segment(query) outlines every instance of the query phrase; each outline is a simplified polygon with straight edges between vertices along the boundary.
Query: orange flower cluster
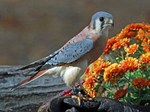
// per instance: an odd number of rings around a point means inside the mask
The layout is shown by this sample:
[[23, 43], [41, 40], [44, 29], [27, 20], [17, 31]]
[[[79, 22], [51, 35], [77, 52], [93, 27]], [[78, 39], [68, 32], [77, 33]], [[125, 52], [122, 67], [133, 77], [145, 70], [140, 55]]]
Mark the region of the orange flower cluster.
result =
[[149, 41], [148, 36], [150, 36], [148, 31], [148, 33], [145, 33], [143, 29], [139, 29], [139, 32], [138, 30], [136, 37], [135, 35], [135, 39], [137, 39], [143, 42], [145, 42], [149, 44], [150, 44], [150, 39]]
[[97, 60], [91, 65], [87, 69], [85, 73], [86, 77], [87, 76], [83, 85], [83, 86], [91, 97], [95, 97], [96, 93], [95, 89], [94, 88], [96, 87], [96, 83], [98, 79], [96, 78], [98, 77], [100, 72], [103, 71], [104, 71], [103, 80], [107, 82], [115, 83], [117, 79], [121, 76], [122, 73], [124, 73], [129, 70], [129, 71], [133, 71], [138, 68], [140, 64], [139, 64], [137, 59], [135, 58], [129, 57], [127, 58], [119, 63], [120, 64], [115, 63], [111, 64], [110, 62], [106, 62], [101, 58], [100, 58]]
[[133, 79], [132, 82], [132, 84], [136, 87], [134, 88], [141, 89], [145, 87], [150, 87], [150, 80], [149, 80], [145, 78], [135, 78], [137, 79]]
[[140, 29], [137, 34], [135, 38], [136, 39], [140, 40], [142, 42], [141, 46], [142, 46], [144, 51], [146, 52], [150, 52], [150, 32], [146, 32], [142, 29]]
[[120, 75], [120, 73], [119, 64], [115, 63], [112, 64], [106, 68], [105, 69], [103, 79], [104, 77], [104, 81], [108, 82], [108, 81], [112, 83], [115, 83], [117, 79]]
[[88, 76], [90, 77], [86, 78], [84, 84], [83, 82], [83, 86], [87, 92], [89, 96], [94, 97], [95, 97], [96, 93], [95, 88], [94, 90], [95, 86], [96, 78], [92, 77], [94, 76]]
[[125, 48], [125, 53], [126, 51], [127, 55], [134, 54], [138, 49], [139, 45], [135, 44], [130, 45], [128, 48]]
[[112, 63], [108, 62], [105, 62], [104, 59], [102, 59], [101, 57], [98, 59], [86, 69], [85, 73], [84, 73], [86, 77], [85, 82], [84, 81], [83, 86], [88, 93], [90, 95], [88, 96], [95, 97], [96, 93], [95, 89], [94, 89], [96, 85], [96, 81], [97, 83], [98, 81], [97, 77], [102, 70], [105, 70], [103, 69], [107, 67]]
[[108, 67], [111, 63], [109, 62], [105, 62], [103, 58], [100, 57], [100, 58], [95, 61], [91, 66], [92, 71], [90, 72], [92, 72], [94, 76], [98, 76], [101, 71], [105, 69], [104, 68]]
[[141, 55], [139, 59], [140, 62], [143, 63], [144, 63], [150, 66], [150, 52], [148, 52], [146, 53]]
[[126, 38], [122, 38], [124, 39], [121, 39], [115, 43], [113, 44], [112, 49], [113, 50], [114, 50], [121, 48], [123, 45], [123, 47], [127, 47], [129, 45], [130, 39]]
[[126, 95], [127, 91], [127, 89], [120, 89], [122, 90], [117, 90], [114, 95], [113, 97], [116, 99], [118, 99], [122, 98]]
[[[137, 23], [135, 24], [131, 24], [127, 26], [117, 35], [109, 39], [105, 48], [104, 53], [104, 54], [108, 54], [111, 56], [115, 56], [119, 57], [119, 60], [121, 62], [114, 62], [114, 60], [113, 59], [113, 63], [106, 61], [101, 57], [93, 63], [88, 67], [85, 73], [86, 78], [85, 79], [85, 83], [84, 81], [83, 85], [85, 89], [91, 97], [95, 97], [97, 92], [96, 90], [97, 84], [101, 85], [104, 82], [110, 82], [113, 84], [128, 71], [132, 72], [138, 69], [138, 68], [142, 68], [141, 64], [148, 64], [146, 65], [150, 66], [150, 25], [148, 24], [141, 23]], [[125, 90], [121, 90], [117, 91], [114, 95], [114, 98], [118, 99], [122, 97], [126, 94], [127, 90], [123, 89]], [[133, 85], [134, 85], [139, 88], [142, 87], [140, 82], [144, 81], [139, 79], [138, 80], [134, 80], [132, 81]], [[138, 56], [132, 55], [130, 55], [135, 53], [135, 51], [138, 55]], [[146, 84], [149, 84], [148, 81], [146, 81]], [[117, 51], [115, 52], [110, 52], [112, 51]], [[145, 54], [140, 54], [140, 53], [144, 53]], [[116, 59], [116, 57], [112, 58], [115, 59]], [[118, 55], [119, 52], [119, 56]], [[121, 56], [120, 54], [121, 52]]]
[[[129, 46], [131, 38], [134, 37], [135, 41], [138, 40], [143, 44], [141, 44], [142, 46], [144, 51], [146, 52], [150, 52], [150, 26], [149, 24], [139, 23], [135, 23], [137, 24], [131, 24], [125, 27], [119, 34], [108, 40], [107, 44], [104, 51], [105, 54], [109, 53], [111, 50], [115, 50], [121, 48], [121, 47], [125, 47], [125, 48]], [[130, 49], [134, 49], [138, 46], [133, 45], [135, 46], [130, 47]]]
[[105, 67], [104, 76], [103, 74], [104, 81], [114, 83], [116, 82], [117, 78], [119, 78], [121, 75], [122, 74], [128, 71], [133, 71], [139, 68], [140, 66], [140, 65], [137, 59], [136, 58], [128, 57], [127, 58], [119, 63], [120, 64], [114, 63], [112, 64], [106, 68]]
[[125, 72], [129, 71], [133, 71], [139, 68], [140, 67], [140, 63], [139, 63], [138, 59], [132, 57], [128, 57], [126, 58], [125, 59], [125, 60], [120, 61], [120, 71], [125, 73]]
[[116, 39], [117, 38], [113, 37], [108, 40], [105, 48], [104, 51], [105, 54], [108, 54], [111, 49], [113, 44], [116, 43]]
[[147, 42], [142, 42], [141, 46], [142, 46], [144, 51], [146, 52], [150, 52], [150, 44], [146, 43]]

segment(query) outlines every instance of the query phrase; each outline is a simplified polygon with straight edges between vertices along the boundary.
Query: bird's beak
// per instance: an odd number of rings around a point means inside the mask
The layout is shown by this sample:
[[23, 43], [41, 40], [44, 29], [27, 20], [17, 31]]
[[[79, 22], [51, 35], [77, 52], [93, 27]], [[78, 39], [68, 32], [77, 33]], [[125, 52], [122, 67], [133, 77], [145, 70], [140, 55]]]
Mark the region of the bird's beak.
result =
[[112, 28], [110, 27], [114, 27], [114, 23], [112, 19], [108, 21], [107, 22], [104, 26], [107, 27]]

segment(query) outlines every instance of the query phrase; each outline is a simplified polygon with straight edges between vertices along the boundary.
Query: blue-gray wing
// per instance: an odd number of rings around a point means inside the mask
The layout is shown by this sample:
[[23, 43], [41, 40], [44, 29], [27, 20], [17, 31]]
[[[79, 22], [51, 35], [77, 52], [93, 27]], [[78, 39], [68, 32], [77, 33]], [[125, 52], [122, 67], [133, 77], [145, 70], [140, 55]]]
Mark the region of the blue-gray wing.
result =
[[51, 65], [58, 65], [62, 64], [69, 63], [73, 62], [81, 57], [91, 50], [93, 47], [93, 40], [90, 39], [90, 38], [86, 38], [80, 41], [75, 42], [68, 45], [66, 45], [59, 50], [56, 52], [58, 52], [57, 55], [56, 55], [46, 62], [46, 64]]

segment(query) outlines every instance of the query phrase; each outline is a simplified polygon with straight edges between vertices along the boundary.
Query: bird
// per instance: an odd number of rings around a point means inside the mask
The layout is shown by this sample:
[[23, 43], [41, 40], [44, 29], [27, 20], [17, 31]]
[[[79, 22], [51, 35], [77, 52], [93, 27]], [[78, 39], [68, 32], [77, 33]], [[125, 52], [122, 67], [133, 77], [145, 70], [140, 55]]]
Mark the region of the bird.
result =
[[13, 87], [13, 89], [15, 89], [25, 85], [37, 79], [46, 74], [53, 75], [60, 75], [67, 86], [70, 87], [74, 86], [75, 84], [76, 83], [80, 81], [80, 78], [85, 71], [88, 66], [97, 59], [102, 54], [106, 44], [109, 37], [108, 36], [109, 30], [113, 27], [114, 23], [113, 17], [110, 13], [103, 11], [98, 11], [92, 15], [91, 20], [87, 26], [79, 33], [72, 38], [67, 42], [61, 48], [57, 50], [53, 53], [43, 58], [33, 62], [29, 64], [19, 68], [18, 70], [28, 70], [27, 74], [32, 74], [28, 78], [22, 81]]

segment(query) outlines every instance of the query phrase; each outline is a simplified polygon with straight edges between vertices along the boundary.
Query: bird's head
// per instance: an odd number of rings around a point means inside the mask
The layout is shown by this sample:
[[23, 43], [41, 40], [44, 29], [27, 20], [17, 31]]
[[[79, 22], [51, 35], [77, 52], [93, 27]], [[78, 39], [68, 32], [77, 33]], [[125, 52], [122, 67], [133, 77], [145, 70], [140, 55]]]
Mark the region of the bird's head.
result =
[[108, 32], [110, 28], [114, 25], [113, 16], [109, 13], [101, 11], [96, 13], [92, 16], [92, 18], [91, 22], [89, 26], [90, 30], [90, 33], [95, 34], [99, 36], [108, 36]]

